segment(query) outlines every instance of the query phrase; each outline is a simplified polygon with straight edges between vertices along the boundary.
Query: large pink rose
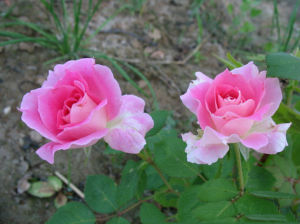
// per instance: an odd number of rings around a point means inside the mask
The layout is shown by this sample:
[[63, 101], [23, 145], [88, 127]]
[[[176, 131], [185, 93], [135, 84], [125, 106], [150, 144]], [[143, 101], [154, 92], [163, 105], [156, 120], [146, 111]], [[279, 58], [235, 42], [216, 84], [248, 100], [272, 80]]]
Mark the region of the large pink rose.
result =
[[130, 153], [139, 153], [146, 143], [144, 137], [146, 133], [153, 127], [153, 120], [148, 114], [144, 113], [145, 102], [139, 97], [132, 95], [121, 95], [121, 90], [111, 71], [108, 67], [96, 64], [94, 59], [86, 58], [54, 66], [54, 71], [49, 71], [48, 79], [43, 83], [42, 87], [31, 91], [24, 96], [21, 105], [22, 119], [29, 127], [34, 129], [46, 138], [52, 140], [38, 149], [36, 153], [43, 159], [50, 163], [54, 163], [54, 155], [56, 151], [85, 147], [93, 144], [102, 138], [114, 149]]
[[240, 143], [259, 152], [269, 154], [274, 154], [282, 151], [287, 144], [286, 137], [286, 132], [291, 124], [282, 124], [276, 125], [271, 117], [279, 107], [282, 97], [279, 80], [276, 78], [266, 78], [266, 71], [259, 72], [256, 66], [251, 62], [246, 65], [232, 70], [233, 71], [226, 70], [220, 74], [213, 80], [200, 72], [196, 72], [197, 79], [191, 83], [186, 93], [181, 96], [181, 100], [187, 108], [197, 116], [198, 123], [204, 132], [202, 136], [196, 136], [191, 133], [182, 134], [183, 140], [188, 144], [186, 149], [188, 161], [200, 164], [210, 164], [215, 162], [226, 154], [229, 148], [228, 143]]

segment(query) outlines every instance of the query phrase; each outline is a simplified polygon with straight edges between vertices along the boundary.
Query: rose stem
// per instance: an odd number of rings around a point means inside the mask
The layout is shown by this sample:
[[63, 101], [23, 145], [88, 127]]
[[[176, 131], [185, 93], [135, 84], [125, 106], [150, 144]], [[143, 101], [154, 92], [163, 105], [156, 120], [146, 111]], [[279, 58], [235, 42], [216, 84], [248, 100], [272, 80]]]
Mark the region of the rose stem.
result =
[[233, 144], [234, 149], [236, 157], [237, 167], [238, 171], [239, 187], [240, 187], [241, 195], [243, 195], [244, 191], [244, 181], [242, 168], [242, 164], [241, 159], [240, 152], [238, 144]]

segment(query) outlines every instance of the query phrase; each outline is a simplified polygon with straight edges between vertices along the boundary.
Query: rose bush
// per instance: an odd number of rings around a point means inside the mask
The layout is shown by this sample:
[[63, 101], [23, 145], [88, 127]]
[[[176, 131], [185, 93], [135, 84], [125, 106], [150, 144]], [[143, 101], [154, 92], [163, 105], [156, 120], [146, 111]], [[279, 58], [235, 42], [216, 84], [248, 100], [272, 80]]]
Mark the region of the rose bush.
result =
[[215, 162], [226, 154], [229, 149], [228, 143], [240, 143], [261, 153], [274, 154], [282, 151], [287, 144], [286, 137], [286, 132], [290, 125], [289, 123], [276, 125], [271, 117], [279, 107], [282, 97], [279, 80], [276, 78], [266, 78], [266, 71], [259, 72], [256, 66], [251, 62], [246, 65], [231, 71], [227, 70], [216, 76], [214, 80], [206, 76], [200, 72], [196, 72], [197, 79], [190, 84], [186, 93], [180, 97], [186, 107], [197, 116], [198, 123], [203, 131], [203, 133], [197, 136], [189, 132], [181, 136], [187, 144], [186, 150], [188, 162], [203, 164], [210, 164]]
[[95, 64], [95, 59], [87, 58], [56, 65], [54, 71], [50, 71], [47, 80], [43, 83], [42, 87], [31, 91], [24, 96], [21, 104], [22, 120], [31, 128], [36, 130], [43, 136], [51, 140], [36, 151], [39, 156], [50, 163], [54, 163], [54, 155], [56, 151], [89, 146], [95, 143], [102, 138], [114, 149], [129, 153], [139, 153], [146, 143], [144, 136], [153, 126], [153, 121], [150, 115], [144, 113], [145, 102], [139, 97], [132, 95], [121, 95], [121, 90], [110, 69], [106, 66]]

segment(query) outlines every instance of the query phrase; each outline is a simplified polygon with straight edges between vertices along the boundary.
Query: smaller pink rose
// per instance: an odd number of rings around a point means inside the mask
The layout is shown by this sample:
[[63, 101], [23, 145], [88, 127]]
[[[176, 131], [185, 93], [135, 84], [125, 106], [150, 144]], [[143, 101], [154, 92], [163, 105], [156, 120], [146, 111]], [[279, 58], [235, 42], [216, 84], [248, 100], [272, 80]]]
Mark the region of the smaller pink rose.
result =
[[31, 128], [36, 130], [43, 136], [51, 141], [38, 149], [36, 153], [43, 159], [50, 163], [54, 163], [54, 155], [56, 151], [89, 146], [95, 143], [102, 138], [114, 149], [130, 153], [139, 153], [146, 143], [144, 138], [146, 133], [153, 127], [153, 121], [149, 114], [144, 113], [145, 102], [141, 98], [131, 95], [121, 95], [121, 91], [118, 82], [115, 80], [111, 71], [108, 67], [96, 64], [94, 59], [87, 58], [56, 65], [53, 71], [49, 71], [48, 79], [43, 83], [42, 87], [31, 91], [24, 96], [21, 104], [22, 120]]
[[278, 78], [266, 78], [266, 71], [259, 72], [256, 66], [251, 62], [246, 65], [231, 71], [227, 70], [216, 76], [214, 80], [206, 76], [200, 72], [195, 73], [197, 78], [191, 83], [186, 93], [180, 97], [184, 105], [197, 116], [198, 123], [204, 131], [203, 136], [195, 136], [191, 133], [183, 134], [183, 139], [187, 144], [186, 152], [187, 152], [188, 161], [200, 164], [210, 164], [216, 162], [219, 158], [223, 158], [229, 148], [228, 143], [240, 143], [261, 153], [274, 154], [282, 151], [287, 144], [286, 137], [286, 132], [291, 124], [282, 124], [276, 125], [271, 117], [278, 108], [282, 99], [282, 95]]

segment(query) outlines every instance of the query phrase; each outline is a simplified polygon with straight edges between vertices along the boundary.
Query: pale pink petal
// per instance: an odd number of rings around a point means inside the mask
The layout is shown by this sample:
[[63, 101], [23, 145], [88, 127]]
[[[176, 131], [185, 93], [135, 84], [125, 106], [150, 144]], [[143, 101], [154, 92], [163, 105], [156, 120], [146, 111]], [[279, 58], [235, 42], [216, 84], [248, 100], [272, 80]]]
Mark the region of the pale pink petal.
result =
[[246, 118], [237, 118], [229, 121], [224, 125], [220, 131], [223, 134], [227, 136], [234, 134], [236, 134], [240, 136], [242, 136], [248, 132], [252, 126], [254, 122], [253, 120]]
[[106, 100], [104, 100], [91, 111], [88, 117], [84, 120], [76, 124], [74, 124], [66, 125], [62, 132], [60, 132], [57, 136], [58, 139], [65, 141], [74, 141], [75, 139], [79, 139], [89, 135], [94, 132], [96, 132], [107, 129], [106, 128], [106, 104], [107, 104]]
[[255, 65], [252, 61], [247, 64], [235, 69], [231, 70], [231, 73], [245, 76], [245, 78], [249, 78], [248, 79], [252, 77], [257, 78], [258, 74], [259, 76], [259, 71], [256, 65]]
[[187, 160], [190, 162], [200, 164], [210, 164], [214, 163], [219, 159], [224, 157], [228, 151], [229, 147], [226, 141], [224, 136], [216, 132], [212, 129], [210, 127], [206, 127], [203, 136], [197, 141], [198, 136], [194, 136], [190, 133], [185, 134], [182, 136], [184, 141], [188, 144], [186, 149], [187, 155]]
[[22, 100], [20, 110], [22, 112], [22, 116], [21, 118], [24, 123], [41, 134], [43, 136], [53, 141], [59, 141], [53, 133], [46, 127], [41, 119], [40, 115], [38, 111], [38, 99], [39, 95], [43, 94], [48, 91], [47, 90], [47, 89], [38, 88], [40, 89], [33, 90], [25, 95]]
[[244, 139], [241, 139], [240, 142], [245, 146], [249, 148], [251, 148], [257, 150], [267, 145], [269, 141], [268, 138], [265, 133], [254, 133], [252, 134], [251, 134]]
[[196, 85], [200, 83], [206, 82], [210, 82], [214, 81], [212, 79], [201, 72], [196, 72], [195, 74], [197, 78], [196, 80], [192, 81], [192, 85]]
[[136, 96], [132, 95], [125, 95], [121, 97], [122, 103], [119, 115], [115, 119], [110, 121], [107, 126], [109, 130], [108, 134], [103, 139], [109, 144], [111, 148], [121, 151], [129, 153], [139, 153], [143, 148], [146, 143], [145, 138], [145, 134], [154, 127], [153, 121], [150, 115], [144, 113], [144, 107], [145, 103], [142, 99]]
[[63, 143], [62, 144], [54, 142], [50, 142], [46, 144], [39, 148], [36, 152], [43, 160], [45, 160], [51, 164], [55, 163], [54, 162], [54, 155], [56, 151], [61, 150], [66, 150], [74, 148], [80, 148], [89, 146], [94, 144], [100, 139], [104, 137], [107, 132], [107, 128], [103, 130], [93, 133], [89, 135], [71, 142]]
[[279, 124], [274, 127], [273, 130], [269, 131], [268, 133], [264, 133], [265, 135], [268, 139], [268, 144], [260, 148], [254, 149], [257, 151], [261, 153], [270, 154], [275, 154], [282, 151], [288, 144], [286, 138], [286, 132], [288, 128], [289, 128], [291, 124], [289, 123], [285, 123], [283, 124]]
[[[85, 120], [97, 105], [96, 104], [87, 94], [85, 94], [82, 99], [78, 102], [72, 105], [70, 112], [70, 123], [77, 123], [82, 121]], [[104, 117], [106, 118], [106, 114]]]
[[265, 89], [264, 94], [260, 103], [260, 107], [262, 107], [266, 105], [266, 104], [270, 104], [269, 112], [265, 113], [265, 117], [271, 116], [275, 113], [279, 106], [281, 101], [282, 101], [282, 94], [279, 81], [277, 78], [267, 78], [265, 81]]

